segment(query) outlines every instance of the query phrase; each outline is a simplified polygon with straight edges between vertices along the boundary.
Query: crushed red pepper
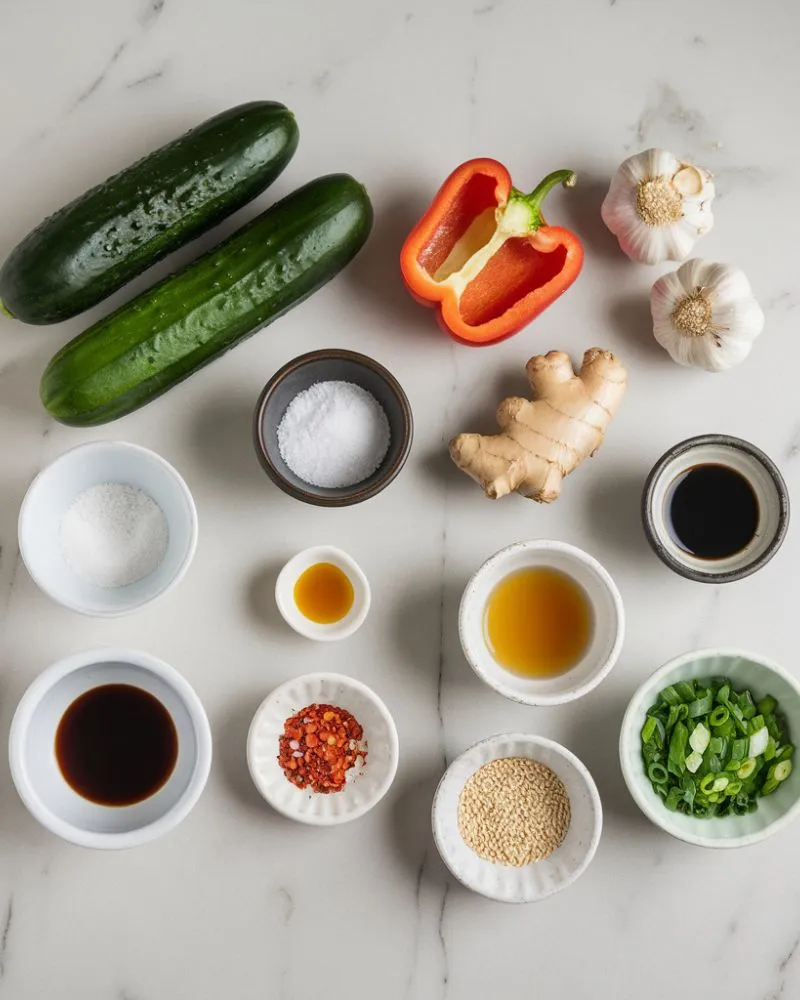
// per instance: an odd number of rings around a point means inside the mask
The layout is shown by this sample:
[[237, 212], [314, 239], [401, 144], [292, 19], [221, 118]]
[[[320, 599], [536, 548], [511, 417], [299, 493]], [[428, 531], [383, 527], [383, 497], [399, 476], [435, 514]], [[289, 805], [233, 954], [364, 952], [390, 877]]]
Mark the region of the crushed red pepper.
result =
[[338, 707], [326, 704], [312, 704], [285, 721], [283, 734], [280, 738], [278, 760], [288, 780], [298, 787], [320, 793], [338, 792], [344, 787], [346, 772], [355, 765], [357, 758], [366, 761], [367, 752], [363, 744], [363, 728], [351, 713]]

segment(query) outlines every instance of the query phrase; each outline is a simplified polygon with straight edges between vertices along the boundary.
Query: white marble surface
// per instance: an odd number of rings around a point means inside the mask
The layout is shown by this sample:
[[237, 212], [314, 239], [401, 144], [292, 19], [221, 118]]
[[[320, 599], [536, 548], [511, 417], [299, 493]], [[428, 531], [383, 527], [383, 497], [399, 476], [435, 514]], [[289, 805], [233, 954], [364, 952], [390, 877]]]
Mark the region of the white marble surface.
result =
[[[665, 659], [694, 646], [721, 643], [754, 648], [797, 671], [797, 530], [770, 566], [748, 581], [714, 589], [671, 576], [647, 549], [638, 521], [638, 496], [646, 470], [668, 445], [696, 432], [725, 431], [752, 439], [780, 462], [791, 489], [799, 486], [797, 199], [798, 10], [793, 0], [673, 0], [669, 5], [621, 0], [431, 2], [427, 0], [219, 0], [0, 0], [3, 127], [0, 141], [1, 257], [47, 212], [151, 148], [225, 106], [258, 97], [284, 100], [298, 115], [302, 141], [293, 163], [259, 205], [325, 171], [348, 170], [367, 183], [376, 207], [375, 233], [357, 262], [312, 300], [156, 404], [116, 424], [85, 432], [54, 425], [39, 407], [36, 386], [46, 360], [88, 317], [43, 330], [0, 320], [0, 578], [2, 739], [22, 689], [50, 661], [92, 644], [119, 643], [145, 648], [183, 670], [208, 706], [217, 753], [207, 792], [190, 818], [165, 840], [129, 853], [96, 855], [60, 843], [29, 818], [0, 767], [0, 996], [16, 1000], [236, 1000], [538, 998], [787, 1000], [800, 995], [800, 868], [795, 829], [744, 853], [707, 853], [672, 841], [642, 818], [623, 787], [615, 748], [622, 711], [636, 683]], [[78, 441], [119, 437], [155, 448], [183, 471], [200, 506], [201, 540], [192, 570], [176, 592], [141, 613], [114, 622], [85, 619], [55, 606], [36, 590], [16, 556], [15, 516], [26, 485], [41, 466]], [[477, 353], [449, 342], [401, 288], [396, 259], [404, 235], [450, 168], [476, 153], [501, 158], [522, 187], [561, 165], [579, 171], [579, 187], [553, 196], [548, 214], [577, 228], [588, 250], [584, 273], [568, 295], [518, 338]], [[431, 843], [428, 806], [445, 762], [485, 734], [523, 729], [560, 739], [581, 756], [595, 775], [607, 813], [603, 838], [593, 866], [574, 887], [537, 907], [505, 907], [470, 894], [448, 878]], [[460, 655], [455, 628], [458, 597], [469, 573], [495, 549], [532, 535], [564, 539], [590, 549], [615, 576], [627, 605], [630, 635], [612, 677], [580, 703], [545, 711], [510, 704], [480, 684]], [[599, 203], [611, 171], [626, 154], [653, 143], [695, 157], [718, 175], [717, 221], [700, 252], [744, 267], [767, 313], [767, 329], [743, 367], [719, 377], [675, 367], [650, 338], [646, 292], [658, 272], [627, 263], [599, 220]], [[248, 437], [251, 410], [264, 380], [292, 356], [327, 344], [363, 350], [390, 366], [409, 392], [416, 416], [417, 440], [406, 470], [387, 492], [362, 507], [327, 511], [302, 506], [274, 489], [257, 466]], [[403, 753], [396, 783], [379, 808], [352, 826], [319, 830], [290, 825], [259, 800], [244, 766], [244, 739], [250, 716], [266, 691], [292, 675], [317, 668], [346, 671], [375, 687], [396, 715]], [[444, 442], [457, 430], [489, 428], [500, 395], [519, 388], [526, 357], [556, 347], [578, 355], [595, 342], [618, 352], [630, 367], [630, 391], [600, 456], [568, 481], [562, 500], [546, 509], [512, 498], [493, 506], [444, 458]], [[371, 618], [351, 640], [332, 646], [306, 642], [282, 625], [270, 596], [276, 570], [295, 550], [323, 541], [344, 547], [366, 568], [375, 592]]]

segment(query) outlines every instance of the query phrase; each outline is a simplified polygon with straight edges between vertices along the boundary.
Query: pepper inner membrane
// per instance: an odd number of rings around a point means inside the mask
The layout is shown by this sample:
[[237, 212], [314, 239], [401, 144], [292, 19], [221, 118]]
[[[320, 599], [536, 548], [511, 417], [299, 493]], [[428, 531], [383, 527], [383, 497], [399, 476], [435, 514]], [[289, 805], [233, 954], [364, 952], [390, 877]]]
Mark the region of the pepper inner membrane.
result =
[[[419, 254], [418, 262], [434, 280], [440, 281], [455, 271], [489, 241], [496, 227], [494, 216], [497, 205], [497, 178], [488, 175], [474, 174], [458, 191], [439, 222], [435, 233], [429, 243]], [[462, 259], [462, 264], [455, 266], [457, 259]]]

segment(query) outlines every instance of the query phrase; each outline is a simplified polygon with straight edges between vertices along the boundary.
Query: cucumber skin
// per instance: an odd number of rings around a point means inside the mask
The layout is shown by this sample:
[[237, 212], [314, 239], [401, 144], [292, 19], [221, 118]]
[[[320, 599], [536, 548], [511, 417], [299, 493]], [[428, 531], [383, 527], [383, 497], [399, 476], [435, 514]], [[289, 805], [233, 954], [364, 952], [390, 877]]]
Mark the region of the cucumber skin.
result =
[[318, 178], [283, 199], [214, 249], [87, 329], [58, 352], [46, 369], [41, 382], [41, 399], [48, 412], [61, 423], [81, 427], [105, 423], [130, 413], [168, 390], [261, 328], [275, 320], [333, 278], [361, 249], [372, 226], [372, 208], [365, 189], [349, 175], [341, 174]]
[[262, 101], [246, 104], [224, 111], [106, 180], [49, 217], [18, 244], [0, 270], [0, 308], [28, 324], [48, 324], [65, 320], [97, 304], [157, 261], [204, 232], [260, 194], [284, 169], [298, 145], [298, 129], [292, 113], [282, 104]]

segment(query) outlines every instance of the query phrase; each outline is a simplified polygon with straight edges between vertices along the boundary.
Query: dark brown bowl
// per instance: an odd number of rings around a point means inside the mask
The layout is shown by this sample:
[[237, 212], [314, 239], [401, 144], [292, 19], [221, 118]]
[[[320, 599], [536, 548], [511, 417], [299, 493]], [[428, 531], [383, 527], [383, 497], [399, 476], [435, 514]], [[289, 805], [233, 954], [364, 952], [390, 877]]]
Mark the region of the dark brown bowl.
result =
[[[326, 349], [305, 354], [290, 361], [269, 380], [259, 398], [254, 415], [254, 443], [259, 461], [267, 475], [287, 494], [306, 503], [329, 507], [349, 506], [370, 499], [391, 483], [401, 470], [410, 452], [413, 435], [413, 418], [408, 398], [399, 383], [387, 369], [374, 360], [360, 353], [338, 349]], [[299, 393], [318, 381], [339, 380], [351, 382], [371, 393], [384, 409], [389, 423], [391, 437], [387, 454], [378, 469], [366, 479], [350, 487], [338, 488], [319, 487], [306, 483], [292, 472], [281, 457], [277, 441], [277, 428], [291, 400]]]

